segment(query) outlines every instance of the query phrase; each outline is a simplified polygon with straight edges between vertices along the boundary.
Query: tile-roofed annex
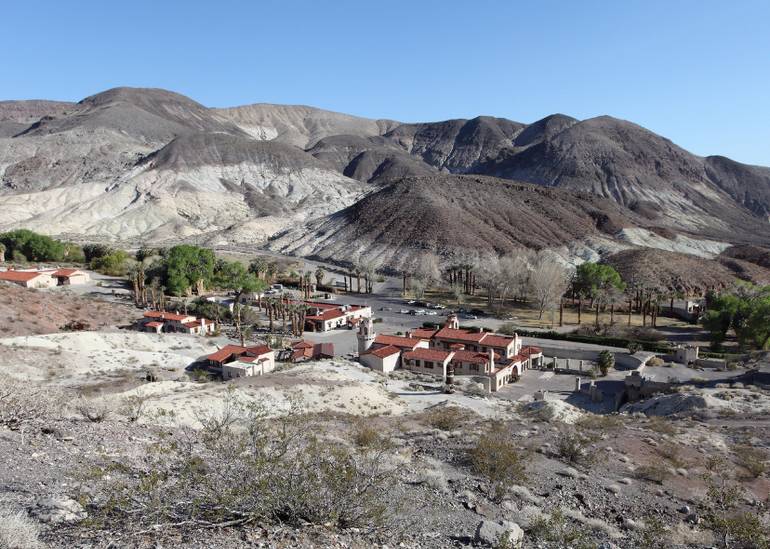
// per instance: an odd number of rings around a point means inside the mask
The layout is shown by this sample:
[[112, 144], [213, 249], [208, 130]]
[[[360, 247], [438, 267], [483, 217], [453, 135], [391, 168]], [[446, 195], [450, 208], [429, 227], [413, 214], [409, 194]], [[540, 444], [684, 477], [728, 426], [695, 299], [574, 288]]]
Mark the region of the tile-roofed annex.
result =
[[418, 348], [412, 351], [408, 351], [404, 353], [403, 357], [408, 360], [419, 360], [439, 362], [443, 362], [454, 353], [450, 352], [435, 349]]
[[49, 273], [55, 277], [69, 277], [80, 272], [76, 269], [68, 268], [61, 268]]
[[418, 328], [408, 332], [408, 337], [419, 339], [425, 339], [429, 340], [437, 333], [438, 329], [434, 328]]
[[[464, 350], [459, 350], [454, 352], [451, 362], [460, 362], [480, 364], [485, 364], [489, 362], [489, 357], [488, 353], [477, 352]], [[494, 357], [496, 361], [501, 359], [499, 354], [495, 352]]]
[[3, 280], [15, 282], [26, 282], [31, 280], [41, 275], [42, 273], [35, 271], [0, 271], [0, 280]]
[[342, 317], [346, 315], [343, 311], [336, 309], [329, 309], [324, 311], [317, 315], [307, 315], [305, 320], [324, 320], [324, 321]]
[[488, 335], [484, 332], [475, 332], [464, 329], [456, 329], [447, 327], [443, 327], [432, 336], [436, 339], [452, 340], [479, 343]]
[[191, 315], [185, 314], [180, 314], [163, 311], [145, 311], [143, 315], [146, 318], [154, 318], [162, 320], [178, 321], [182, 321], [189, 318], [195, 318]]
[[506, 348], [514, 342], [514, 338], [507, 336], [487, 333], [485, 337], [481, 340], [482, 344], [492, 347], [502, 348]]
[[420, 339], [398, 336], [382, 334], [378, 334], [375, 339], [374, 343], [378, 345], [394, 346], [405, 349], [413, 349], [422, 342]]
[[368, 351], [364, 354], [370, 354], [379, 358], [385, 358], [401, 352], [401, 349], [397, 347], [392, 345], [380, 347]]
[[209, 361], [221, 363], [229, 359], [234, 355], [237, 357], [247, 353], [253, 355], [259, 356], [268, 353], [272, 351], [269, 346], [263, 345], [244, 347], [236, 345], [225, 345], [223, 348], [216, 352], [211, 354], [206, 357]]

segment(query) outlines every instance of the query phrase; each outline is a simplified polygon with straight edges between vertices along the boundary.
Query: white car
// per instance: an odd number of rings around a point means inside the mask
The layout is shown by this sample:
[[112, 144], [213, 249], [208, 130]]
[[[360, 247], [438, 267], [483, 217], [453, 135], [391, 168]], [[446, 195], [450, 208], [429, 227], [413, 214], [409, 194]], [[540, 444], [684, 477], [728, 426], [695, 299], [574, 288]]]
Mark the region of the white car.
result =
[[406, 303], [410, 305], [412, 305], [416, 303], [416, 301], [414, 300], [408, 300]]
[[400, 312], [400, 314], [409, 314], [410, 311], [406, 309], [402, 309], [398, 312]]
[[433, 310], [435, 311], [427, 311], [425, 314], [429, 316], [436, 316], [438, 315], [437, 311]]

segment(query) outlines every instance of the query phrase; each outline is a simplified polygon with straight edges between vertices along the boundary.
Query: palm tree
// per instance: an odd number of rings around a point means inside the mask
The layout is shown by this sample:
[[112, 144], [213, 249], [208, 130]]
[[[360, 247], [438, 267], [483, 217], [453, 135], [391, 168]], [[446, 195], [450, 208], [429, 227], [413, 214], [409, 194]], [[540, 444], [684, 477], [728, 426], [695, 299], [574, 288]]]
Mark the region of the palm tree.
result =
[[305, 300], [310, 299], [312, 286], [311, 282], [312, 278], [312, 273], [309, 271], [305, 271], [303, 278], [305, 293], [304, 291]]
[[267, 271], [268, 263], [267, 259], [263, 256], [259, 256], [252, 260], [249, 266], [249, 272], [255, 274], [258, 278], [262, 278], [262, 273], [265, 273]]
[[318, 266], [315, 271], [314, 275], [316, 280], [316, 284], [318, 288], [319, 287], [323, 285], [323, 283], [325, 275], [325, 271], [322, 266]]

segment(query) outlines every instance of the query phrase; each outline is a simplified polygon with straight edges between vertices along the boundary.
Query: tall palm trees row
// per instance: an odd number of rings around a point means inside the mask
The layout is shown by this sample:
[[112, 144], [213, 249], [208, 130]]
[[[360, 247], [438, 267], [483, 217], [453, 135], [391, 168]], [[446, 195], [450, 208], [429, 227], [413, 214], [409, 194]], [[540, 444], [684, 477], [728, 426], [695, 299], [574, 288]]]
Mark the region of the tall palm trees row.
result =
[[272, 333], [275, 331], [275, 322], [279, 320], [282, 322], [282, 331], [298, 337], [304, 335], [307, 306], [303, 303], [292, 302], [287, 295], [277, 297], [271, 297], [263, 299], [258, 302], [258, 307], [266, 313], [269, 322], [268, 331]]

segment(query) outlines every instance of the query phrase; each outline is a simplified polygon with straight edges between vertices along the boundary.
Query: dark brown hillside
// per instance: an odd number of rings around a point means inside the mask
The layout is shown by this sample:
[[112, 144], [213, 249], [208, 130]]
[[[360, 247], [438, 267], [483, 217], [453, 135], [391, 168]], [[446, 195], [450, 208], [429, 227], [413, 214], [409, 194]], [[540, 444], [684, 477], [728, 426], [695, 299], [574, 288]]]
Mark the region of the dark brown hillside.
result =
[[366, 197], [349, 208], [279, 237], [273, 244], [276, 249], [327, 258], [346, 259], [357, 253], [377, 259], [381, 264], [398, 267], [425, 250], [447, 257], [464, 250], [501, 254], [523, 247], [536, 249], [566, 245], [586, 237], [610, 237], [620, 229], [638, 224], [636, 216], [613, 202], [587, 193], [574, 193], [480, 176], [437, 175], [402, 179]]

